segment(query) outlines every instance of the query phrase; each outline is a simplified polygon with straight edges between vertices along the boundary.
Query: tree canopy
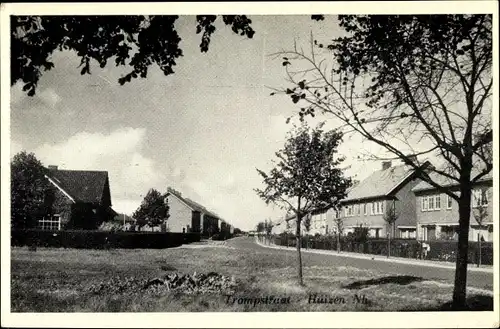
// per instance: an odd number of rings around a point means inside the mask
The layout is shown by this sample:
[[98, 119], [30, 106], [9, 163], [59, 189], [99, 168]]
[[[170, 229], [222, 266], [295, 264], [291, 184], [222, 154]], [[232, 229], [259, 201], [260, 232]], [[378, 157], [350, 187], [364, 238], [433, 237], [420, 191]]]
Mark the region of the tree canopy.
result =
[[[177, 59], [184, 54], [179, 46], [181, 39], [177, 32], [175, 25], [178, 15], [126, 16], [99, 16], [11, 16], [11, 86], [20, 81], [24, 84], [23, 89], [30, 97], [35, 94], [37, 85], [44, 72], [54, 68], [55, 64], [51, 60], [51, 55], [57, 50], [75, 51], [80, 59], [81, 75], [90, 74], [92, 61], [95, 60], [102, 69], [113, 59], [115, 66], [127, 66], [131, 71], [117, 80], [122, 85], [136, 78], [146, 78], [151, 65], [156, 64], [166, 76], [174, 73], [174, 68]], [[211, 38], [216, 30], [215, 23], [217, 15], [196, 15], [196, 33], [201, 34], [200, 51], [208, 52]], [[252, 21], [244, 15], [222, 15], [222, 21], [235, 33], [252, 39], [255, 32], [251, 26]]]
[[154, 227], [164, 223], [168, 220], [169, 216], [169, 208], [167, 199], [167, 195], [161, 193], [155, 189], [150, 189], [141, 204], [138, 208], [133, 214], [133, 217], [136, 221], [140, 228], [141, 227], [147, 224], [148, 226]]
[[23, 151], [13, 156], [11, 163], [11, 220], [12, 228], [32, 228], [36, 223], [37, 218], [44, 215], [47, 211], [46, 202], [46, 194], [49, 188], [48, 182], [45, 177], [46, 169], [33, 153], [28, 153]]

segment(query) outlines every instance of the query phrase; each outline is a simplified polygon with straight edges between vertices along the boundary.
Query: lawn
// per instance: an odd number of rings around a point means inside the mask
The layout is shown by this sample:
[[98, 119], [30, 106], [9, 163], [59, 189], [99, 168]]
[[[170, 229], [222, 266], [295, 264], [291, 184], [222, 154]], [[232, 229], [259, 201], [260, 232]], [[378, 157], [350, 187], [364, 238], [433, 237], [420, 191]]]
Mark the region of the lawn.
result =
[[[26, 248], [11, 248], [11, 306], [13, 312], [220, 312], [247, 311], [253, 312], [272, 311], [396, 311], [433, 310], [446, 309], [452, 291], [449, 283], [424, 280], [418, 277], [391, 274], [345, 266], [335, 265], [335, 257], [316, 259], [311, 254], [304, 268], [305, 287], [298, 286], [296, 282], [295, 253], [261, 248], [248, 248], [254, 242], [248, 238], [236, 238], [221, 244], [193, 245], [161, 250], [87, 250], [40, 248], [36, 251], [30, 251]], [[142, 290], [107, 293], [95, 293], [88, 289], [110, 280], [141, 279], [145, 280], [163, 277], [173, 273], [185, 274], [214, 272], [232, 278], [235, 283], [234, 292], [229, 295], [217, 292], [188, 294], [165, 290], [149, 291]], [[492, 310], [492, 295], [470, 290], [469, 299], [473, 310]]]

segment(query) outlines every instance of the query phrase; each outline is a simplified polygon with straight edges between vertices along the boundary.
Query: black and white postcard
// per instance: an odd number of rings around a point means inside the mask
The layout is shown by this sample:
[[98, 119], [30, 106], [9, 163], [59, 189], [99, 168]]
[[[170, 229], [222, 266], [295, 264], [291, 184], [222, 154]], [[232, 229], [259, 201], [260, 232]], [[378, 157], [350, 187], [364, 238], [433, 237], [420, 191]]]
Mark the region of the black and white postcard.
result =
[[45, 327], [231, 327], [499, 327], [498, 244], [498, 3], [493, 1], [351, 2], [66, 3], [1, 5], [2, 261], [2, 326]]

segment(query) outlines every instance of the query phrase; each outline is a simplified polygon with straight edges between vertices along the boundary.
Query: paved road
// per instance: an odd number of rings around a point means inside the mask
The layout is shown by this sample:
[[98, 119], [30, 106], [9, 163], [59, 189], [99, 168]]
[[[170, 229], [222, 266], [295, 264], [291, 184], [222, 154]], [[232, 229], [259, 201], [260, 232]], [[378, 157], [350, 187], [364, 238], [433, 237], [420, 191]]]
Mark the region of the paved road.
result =
[[[302, 253], [304, 266], [325, 266], [330, 263], [333, 266], [349, 266], [361, 269], [373, 269], [391, 275], [397, 274], [400, 275], [409, 275], [423, 278], [429, 280], [443, 280], [453, 284], [455, 271], [454, 268], [437, 268], [415, 264], [405, 264], [375, 261], [370, 259], [365, 259], [342, 257], [331, 255], [307, 253]], [[239, 248], [244, 252], [262, 252], [279, 253], [286, 257], [295, 257], [296, 250], [284, 250], [268, 248], [258, 245], [252, 237], [238, 237], [227, 242], [234, 247]], [[468, 271], [468, 287], [480, 288], [481, 289], [493, 290], [493, 273], [478, 272]]]

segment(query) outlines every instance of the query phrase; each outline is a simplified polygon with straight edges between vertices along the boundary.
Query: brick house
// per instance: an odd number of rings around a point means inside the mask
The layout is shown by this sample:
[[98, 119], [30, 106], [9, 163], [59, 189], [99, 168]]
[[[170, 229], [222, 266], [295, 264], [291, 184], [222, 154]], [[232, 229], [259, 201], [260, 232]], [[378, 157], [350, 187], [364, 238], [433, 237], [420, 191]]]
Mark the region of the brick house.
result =
[[97, 229], [102, 222], [113, 219], [117, 214], [112, 208], [108, 172], [106, 171], [72, 170], [62, 170], [55, 166], [49, 166], [45, 177], [49, 181], [51, 188], [47, 189], [46, 196], [47, 214], [38, 220], [37, 227], [44, 230], [79, 229]]
[[188, 198], [182, 196], [182, 194], [174, 189], [169, 187], [167, 190], [169, 192], [168, 203], [170, 208], [169, 211], [170, 216], [167, 225], [168, 229], [172, 232], [192, 232], [201, 233], [207, 235], [212, 235], [221, 231], [218, 216], [208, 210], [203, 206], [196, 202]]
[[[458, 220], [459, 218], [457, 202], [447, 195], [439, 191], [426, 182], [422, 182], [417, 185], [411, 190], [416, 194], [418, 208], [416, 209], [417, 219], [417, 238], [420, 240], [458, 240]], [[469, 241], [478, 241], [478, 236], [487, 241], [493, 241], [493, 206], [491, 201], [493, 192], [493, 181], [491, 172], [476, 183], [473, 188], [469, 236]], [[437, 183], [443, 186], [449, 186], [454, 190], [458, 190], [458, 184], [451, 184], [442, 176], [435, 174], [432, 177]], [[479, 227], [476, 216], [480, 216], [480, 208], [485, 209], [484, 218], [482, 222], [483, 226]], [[478, 173], [477, 169], [473, 169], [472, 178]]]
[[[386, 237], [388, 233], [393, 237], [400, 238], [416, 238], [416, 198], [411, 189], [421, 182], [414, 168], [405, 164], [396, 166], [392, 166], [391, 161], [384, 161], [381, 169], [373, 173], [349, 191], [348, 197], [341, 201], [341, 214], [343, 222], [344, 234], [354, 231], [354, 228], [361, 225], [369, 228], [369, 233], [371, 237]], [[384, 217], [390, 207], [395, 207], [398, 218], [392, 227], [392, 231], [388, 230], [387, 224]], [[427, 161], [420, 168], [423, 170], [431, 164]]]

